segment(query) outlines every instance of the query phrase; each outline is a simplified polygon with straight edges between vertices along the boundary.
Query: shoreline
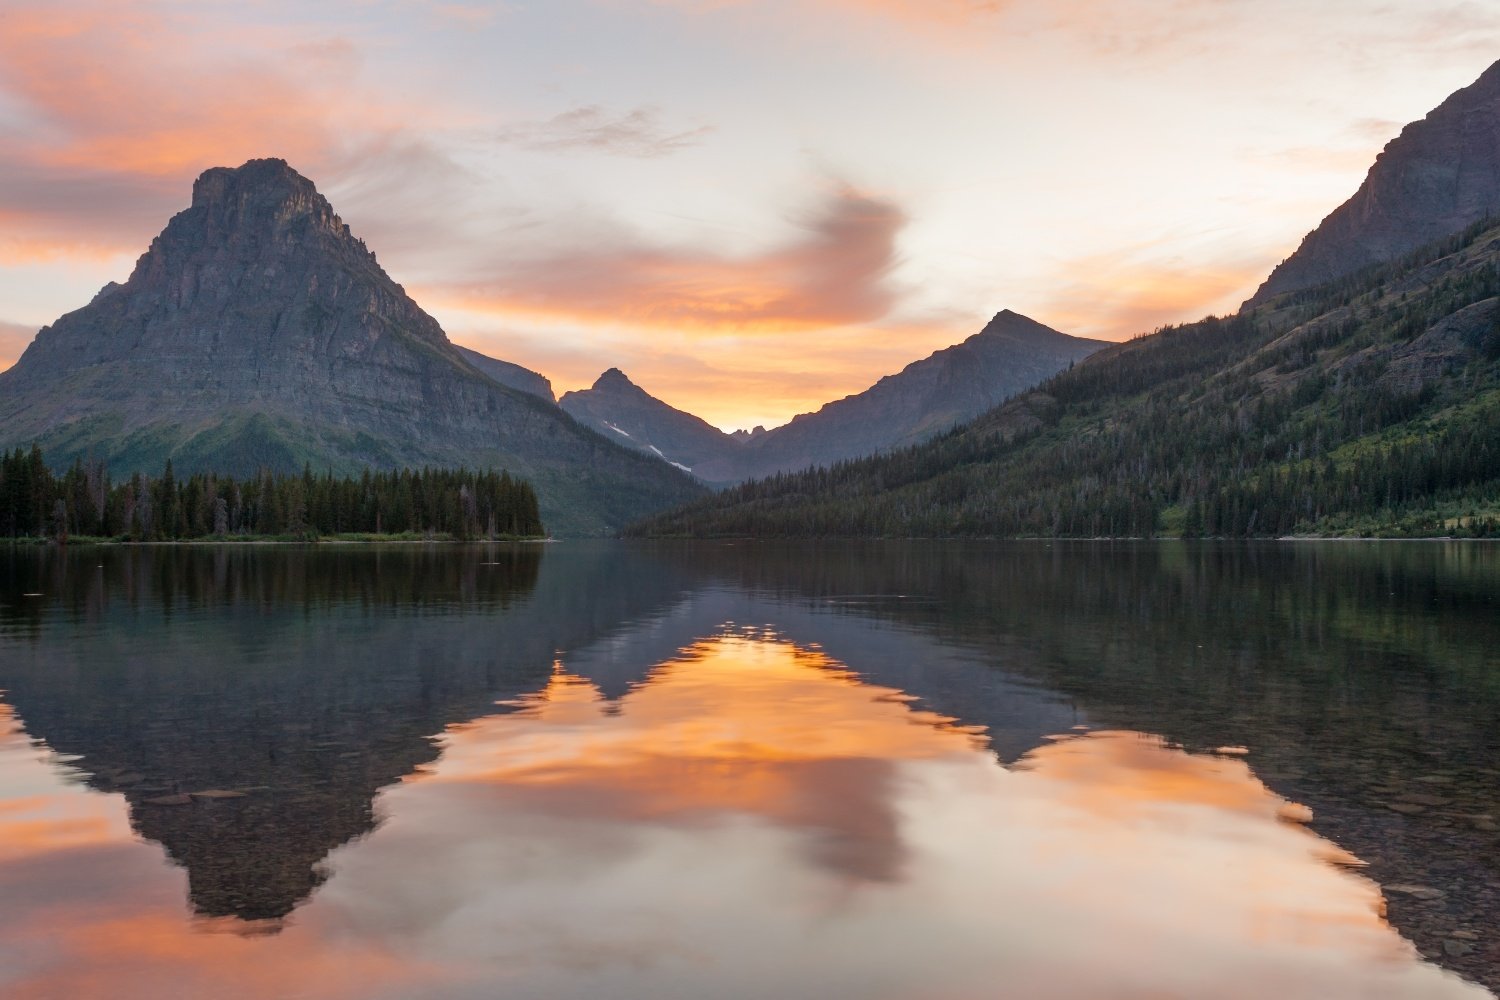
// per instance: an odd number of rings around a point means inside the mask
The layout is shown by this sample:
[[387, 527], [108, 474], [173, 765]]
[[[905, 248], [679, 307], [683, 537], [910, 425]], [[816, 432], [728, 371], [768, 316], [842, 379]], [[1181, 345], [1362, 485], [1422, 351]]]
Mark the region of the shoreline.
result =
[[551, 537], [524, 537], [462, 540], [450, 538], [407, 538], [391, 536], [387, 537], [353, 538], [326, 537], [305, 539], [253, 538], [211, 538], [143, 541], [91, 538], [85, 538], [60, 542], [54, 539], [8, 539], [3, 542], [10, 549], [33, 548], [59, 549], [107, 547], [130, 548], [165, 547], [242, 547], [263, 546], [310, 547], [334, 545], [407, 545], [411, 546], [444, 545], [548, 544], [558, 540]]

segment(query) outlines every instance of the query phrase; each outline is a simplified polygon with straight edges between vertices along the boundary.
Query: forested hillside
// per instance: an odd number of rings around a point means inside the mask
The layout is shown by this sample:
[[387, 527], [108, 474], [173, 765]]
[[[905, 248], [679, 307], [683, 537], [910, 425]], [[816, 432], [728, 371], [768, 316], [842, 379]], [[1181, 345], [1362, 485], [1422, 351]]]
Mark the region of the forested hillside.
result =
[[749, 483], [634, 525], [630, 534], [725, 536], [1144, 536], [1148, 535], [1277, 536], [1290, 534], [1427, 535], [1500, 535], [1500, 228], [1486, 222], [1405, 258], [1314, 289], [1282, 296], [1251, 312], [1168, 328], [1099, 353], [1034, 390], [929, 443], [884, 456]]

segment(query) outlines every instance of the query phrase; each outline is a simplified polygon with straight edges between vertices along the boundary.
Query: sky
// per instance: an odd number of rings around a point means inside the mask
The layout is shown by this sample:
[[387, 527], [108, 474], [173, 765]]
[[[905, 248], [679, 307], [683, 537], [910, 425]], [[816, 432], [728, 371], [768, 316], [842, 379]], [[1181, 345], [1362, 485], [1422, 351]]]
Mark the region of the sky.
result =
[[0, 368], [9, 367], [39, 327], [86, 303], [106, 281], [122, 281], [205, 169], [276, 155], [313, 180], [386, 268], [457, 342], [544, 373], [560, 394], [617, 365], [648, 391], [725, 429], [782, 423], [978, 331], [992, 314], [1009, 307], [1067, 333], [1116, 340], [1236, 307], [1321, 218], [1354, 191], [1382, 145], [1500, 57], [1500, 3], [1465, 0], [799, 0], [506, 0], [492, 3], [415, 0], [0, 0]]

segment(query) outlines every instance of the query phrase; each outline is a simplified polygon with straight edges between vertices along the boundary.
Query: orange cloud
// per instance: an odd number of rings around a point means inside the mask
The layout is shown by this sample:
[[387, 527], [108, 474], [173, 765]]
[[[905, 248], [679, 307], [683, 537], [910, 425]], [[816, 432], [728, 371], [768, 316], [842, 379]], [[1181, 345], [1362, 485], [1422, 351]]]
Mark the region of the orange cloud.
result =
[[1074, 335], [1122, 341], [1168, 324], [1194, 320], [1213, 313], [1233, 313], [1279, 259], [1275, 250], [1236, 260], [1155, 258], [1135, 247], [1121, 252], [1091, 255], [1062, 263], [1058, 269], [1059, 287], [1038, 312], [1038, 319]]
[[547, 374], [558, 392], [587, 387], [608, 367], [619, 367], [650, 394], [725, 429], [780, 425], [796, 414], [814, 411], [830, 400], [865, 390], [881, 377], [898, 371], [910, 363], [979, 331], [982, 320], [948, 326], [905, 326], [888, 324], [820, 329], [814, 337], [804, 332], [758, 332], [753, 338], [703, 331], [682, 333], [624, 331], [618, 336], [561, 337], [553, 330], [494, 333], [450, 327], [453, 339], [480, 352], [519, 363]]
[[245, 160], [272, 147], [288, 158], [305, 160], [327, 149], [327, 130], [320, 102], [307, 102], [307, 89], [285, 75], [285, 68], [243, 61], [215, 46], [211, 65], [193, 60], [192, 28], [144, 9], [112, 5], [59, 8], [50, 4], [13, 10], [0, 24], [0, 77], [8, 91], [48, 124], [37, 140], [26, 144], [27, 157], [51, 169], [97, 169], [102, 163], [123, 174], [178, 177], [225, 160]]
[[0, 126], [0, 262], [33, 261], [80, 253], [96, 256], [138, 251], [174, 212], [185, 206], [191, 179], [204, 169], [268, 155], [282, 156], [316, 176], [348, 161], [344, 152], [392, 131], [406, 115], [382, 100], [354, 94], [351, 81], [359, 59], [349, 44], [334, 40], [287, 46], [283, 38], [258, 35], [254, 28], [211, 23], [183, 7], [112, 4], [95, 1], [61, 6], [37, 3], [10, 5], [0, 23], [0, 92], [21, 112]]
[[703, 247], [662, 247], [629, 240], [496, 264], [493, 275], [458, 284], [425, 286], [418, 294], [437, 305], [499, 315], [624, 322], [653, 328], [730, 330], [747, 332], [786, 331], [874, 321], [886, 315], [896, 298], [886, 279], [896, 262], [896, 238], [908, 219], [899, 205], [845, 186], [837, 189], [805, 224], [799, 240], [756, 256], [732, 258]]

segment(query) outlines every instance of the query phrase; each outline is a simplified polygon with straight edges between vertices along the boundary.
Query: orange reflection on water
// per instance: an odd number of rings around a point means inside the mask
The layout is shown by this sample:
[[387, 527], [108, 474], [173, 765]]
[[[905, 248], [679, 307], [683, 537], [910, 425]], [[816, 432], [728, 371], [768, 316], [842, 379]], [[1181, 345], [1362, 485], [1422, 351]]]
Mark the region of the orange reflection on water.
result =
[[367, 997], [400, 983], [418, 996], [414, 974], [429, 982], [433, 971], [354, 941], [331, 941], [312, 935], [287, 935], [285, 940], [255, 939], [233, 934], [209, 934], [187, 911], [185, 874], [164, 864], [159, 846], [141, 842], [131, 831], [122, 796], [92, 792], [67, 780], [67, 769], [27, 738], [9, 705], [0, 702], [0, 995], [7, 1000], [143, 1000], [166, 997], [204, 998]]
[[[494, 996], [632, 1000], [661, 997], [953, 1000], [1136, 1000], [1147, 997], [1235, 1000], [1478, 1000], [1488, 994], [1423, 963], [1380, 917], [1377, 888], [1329, 860], [1337, 850], [1287, 817], [1289, 804], [1264, 787], [1245, 760], [1193, 754], [1137, 733], [1088, 733], [1039, 747], [1008, 771], [987, 749], [981, 732], [917, 707], [901, 692], [868, 684], [829, 657], [756, 631], [727, 630], [660, 664], [616, 702], [560, 663], [546, 687], [500, 714], [449, 728], [437, 763], [379, 795], [380, 827], [330, 856], [331, 877], [276, 935], [199, 934], [185, 911], [182, 873], [164, 869], [153, 845], [115, 840], [0, 864], [0, 893], [30, 886], [31, 908], [0, 907], [0, 945], [22, 960], [0, 966], [0, 992], [9, 997], [359, 997], [455, 1000]], [[43, 761], [2, 772], [18, 806], [0, 812], [0, 842], [48, 800], [82, 799], [101, 816], [120, 815], [121, 799], [43, 782]]]
[[893, 784], [899, 761], [969, 756], [984, 746], [980, 733], [934, 713], [912, 709], [900, 691], [868, 685], [824, 654], [746, 632], [698, 643], [660, 665], [618, 705], [605, 701], [593, 685], [558, 668], [546, 689], [516, 704], [519, 712], [470, 725], [455, 734], [435, 781], [483, 785], [490, 793], [550, 814], [639, 822], [705, 824], [730, 816], [753, 816], [784, 827], [820, 831], [828, 837], [816, 851], [826, 865], [849, 876], [873, 880], [894, 879], [901, 864]]
[[[1066, 787], [1065, 800], [1105, 820], [1116, 820], [1141, 811], [1143, 806], [1172, 804], [1229, 811], [1272, 820], [1296, 811], [1258, 780], [1243, 760], [1211, 755], [1191, 755], [1169, 746], [1158, 737], [1132, 732], [1098, 731], [1083, 737], [1058, 740], [1038, 747], [1017, 763], [1017, 770], [1034, 771]], [[1128, 774], [1132, 780], [1120, 783], [1119, 775]]]
[[[1303, 946], [1358, 943], [1373, 961], [1399, 961], [1412, 950], [1385, 925], [1382, 897], [1374, 884], [1358, 878], [1341, 878], [1330, 866], [1359, 866], [1359, 859], [1301, 826], [1311, 812], [1271, 792], [1242, 759], [1188, 753], [1146, 733], [1101, 731], [1040, 746], [1018, 762], [1016, 769], [1044, 783], [1049, 799], [1071, 811], [1071, 836], [1107, 838], [1121, 874], [1138, 867], [1148, 879], [1161, 879], [1164, 867], [1156, 859], [1141, 860], [1141, 855], [1163, 841], [1162, 827], [1183, 852], [1234, 849], [1241, 855], [1212, 873], [1214, 895], [1227, 886], [1242, 905], [1237, 912], [1194, 899], [1201, 889], [1188, 878], [1175, 891], [1179, 907], [1196, 921], [1207, 914], [1243, 920], [1241, 933], [1257, 942], [1280, 940]], [[1096, 893], [1098, 885], [1076, 886], [1083, 893]]]

